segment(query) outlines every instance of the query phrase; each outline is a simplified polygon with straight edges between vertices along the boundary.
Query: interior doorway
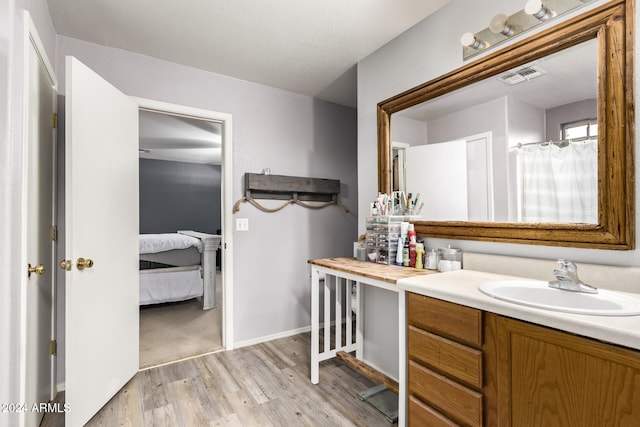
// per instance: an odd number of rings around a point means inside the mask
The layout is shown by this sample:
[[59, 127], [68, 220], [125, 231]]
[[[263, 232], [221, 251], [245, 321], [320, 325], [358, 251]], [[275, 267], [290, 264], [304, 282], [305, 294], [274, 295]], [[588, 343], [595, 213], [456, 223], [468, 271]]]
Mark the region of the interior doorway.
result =
[[[225, 215], [230, 193], [230, 170], [231, 116], [193, 108], [147, 100], [138, 100], [140, 110], [140, 235], [152, 233], [174, 233], [189, 230], [209, 236], [220, 236], [220, 244], [215, 257], [215, 307], [203, 309], [203, 297], [189, 298], [188, 290], [184, 297], [161, 296], [159, 300], [148, 304], [141, 300], [140, 315], [140, 367], [145, 368], [230, 347], [229, 323], [231, 307], [231, 260], [226, 251], [230, 238], [229, 215]], [[156, 195], [144, 193], [150, 188], [155, 188]]]

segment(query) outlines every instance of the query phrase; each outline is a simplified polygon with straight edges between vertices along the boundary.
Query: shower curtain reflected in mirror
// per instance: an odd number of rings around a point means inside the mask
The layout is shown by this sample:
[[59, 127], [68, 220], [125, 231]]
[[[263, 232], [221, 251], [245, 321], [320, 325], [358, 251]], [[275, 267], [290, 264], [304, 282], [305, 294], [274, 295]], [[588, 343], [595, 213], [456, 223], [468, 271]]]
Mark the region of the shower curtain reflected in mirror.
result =
[[598, 224], [597, 189], [597, 137], [582, 141], [576, 142], [548, 143], [523, 145], [517, 148], [518, 188], [518, 217], [521, 222], [560, 222]]

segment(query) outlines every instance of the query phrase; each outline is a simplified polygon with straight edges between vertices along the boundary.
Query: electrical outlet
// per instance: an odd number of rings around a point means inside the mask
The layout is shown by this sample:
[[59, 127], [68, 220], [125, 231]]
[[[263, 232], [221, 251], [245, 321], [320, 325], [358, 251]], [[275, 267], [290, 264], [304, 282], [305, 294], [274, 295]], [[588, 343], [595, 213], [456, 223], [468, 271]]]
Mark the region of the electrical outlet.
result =
[[249, 223], [248, 218], [236, 218], [236, 231], [248, 231], [249, 229]]

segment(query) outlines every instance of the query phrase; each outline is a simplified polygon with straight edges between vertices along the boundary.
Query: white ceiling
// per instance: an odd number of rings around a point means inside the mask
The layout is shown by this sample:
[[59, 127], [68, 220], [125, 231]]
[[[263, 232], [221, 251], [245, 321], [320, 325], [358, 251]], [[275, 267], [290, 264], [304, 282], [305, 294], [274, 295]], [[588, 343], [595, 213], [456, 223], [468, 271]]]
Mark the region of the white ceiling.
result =
[[[597, 98], [598, 70], [598, 46], [595, 38], [524, 65], [447, 94], [403, 111], [397, 114], [417, 120], [429, 121], [507, 96], [540, 109], [544, 110], [585, 100]], [[507, 85], [500, 80], [501, 77], [514, 71], [531, 66], [535, 67], [546, 73], [539, 77], [513, 86]]]
[[139, 117], [139, 157], [147, 159], [166, 160], [192, 163], [213, 164], [221, 164], [221, 154], [222, 140], [221, 135], [222, 125], [217, 122], [144, 110], [140, 110]]
[[448, 2], [448, 0], [240, 0], [47, 0], [55, 28], [58, 34], [143, 54], [245, 80], [275, 87], [349, 106], [356, 107], [356, 63], [361, 60]]

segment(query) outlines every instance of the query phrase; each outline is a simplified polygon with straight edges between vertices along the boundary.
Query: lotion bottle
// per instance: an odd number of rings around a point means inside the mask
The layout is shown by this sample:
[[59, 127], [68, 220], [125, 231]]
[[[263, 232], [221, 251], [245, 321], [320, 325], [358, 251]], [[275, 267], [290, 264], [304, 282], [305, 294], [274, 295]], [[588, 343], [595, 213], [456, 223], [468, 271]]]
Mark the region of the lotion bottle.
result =
[[415, 267], [419, 269], [423, 269], [423, 264], [424, 244], [422, 243], [417, 243], [416, 248], [416, 262]]
[[403, 265], [403, 252], [404, 242], [402, 237], [398, 237], [398, 244], [396, 256], [396, 265], [401, 266]]

